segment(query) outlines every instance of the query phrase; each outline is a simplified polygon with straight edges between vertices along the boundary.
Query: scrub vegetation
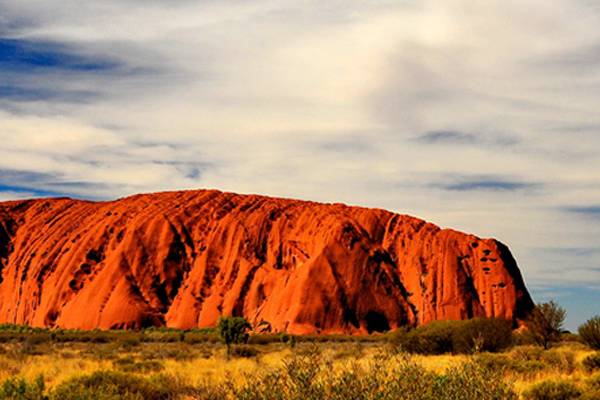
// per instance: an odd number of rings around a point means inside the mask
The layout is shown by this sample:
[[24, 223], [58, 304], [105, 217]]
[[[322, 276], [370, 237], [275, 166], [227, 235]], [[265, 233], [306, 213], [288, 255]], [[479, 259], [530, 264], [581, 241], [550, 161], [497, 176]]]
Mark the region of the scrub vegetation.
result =
[[0, 399], [274, 399], [534, 399], [600, 399], [600, 353], [585, 340], [577, 335], [562, 333], [547, 344], [548, 349], [529, 333], [515, 333], [505, 321], [492, 319], [475, 319], [467, 321], [441, 321], [408, 331], [403, 330], [367, 336], [260, 334], [250, 332], [243, 320], [221, 320], [220, 328], [195, 330], [149, 329], [137, 331], [87, 331], [38, 329], [13, 325], [0, 325]]

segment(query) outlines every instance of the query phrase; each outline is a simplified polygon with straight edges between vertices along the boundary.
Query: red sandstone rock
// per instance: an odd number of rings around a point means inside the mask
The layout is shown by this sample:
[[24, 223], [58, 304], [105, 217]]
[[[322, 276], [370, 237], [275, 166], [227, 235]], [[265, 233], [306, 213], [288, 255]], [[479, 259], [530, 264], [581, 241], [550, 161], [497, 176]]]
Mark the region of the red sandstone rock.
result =
[[518, 322], [533, 306], [510, 250], [494, 239], [485, 239], [439, 227], [416, 218], [383, 210], [209, 191], [184, 191], [133, 196], [112, 202], [93, 202], [64, 199], [43, 199], [0, 203], [0, 322], [71, 328], [134, 328], [152, 325], [186, 328], [213, 326], [220, 315], [243, 315], [255, 324], [267, 320], [275, 331], [298, 333], [328, 332], [364, 333], [426, 323], [437, 319], [464, 319], [478, 316], [499, 317]]

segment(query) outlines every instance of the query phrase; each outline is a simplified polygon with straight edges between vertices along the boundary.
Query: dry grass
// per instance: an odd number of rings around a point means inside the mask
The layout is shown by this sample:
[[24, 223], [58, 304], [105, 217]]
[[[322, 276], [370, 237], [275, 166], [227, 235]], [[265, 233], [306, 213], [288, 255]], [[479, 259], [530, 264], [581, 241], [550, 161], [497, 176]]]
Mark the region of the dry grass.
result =
[[[30, 381], [42, 374], [47, 387], [51, 388], [74, 377], [115, 368], [115, 360], [130, 357], [136, 363], [152, 357], [162, 366], [161, 373], [176, 376], [193, 386], [209, 382], [214, 385], [231, 382], [235, 385], [241, 384], [245, 376], [259, 373], [272, 368], [280, 368], [291, 354], [317, 350], [334, 371], [344, 371], [352, 362], [367, 366], [375, 360], [379, 354], [393, 351], [384, 343], [340, 343], [331, 342], [315, 344], [300, 343], [293, 349], [283, 343], [274, 343], [252, 346], [258, 353], [255, 357], [227, 359], [224, 346], [219, 344], [192, 345], [183, 343], [144, 343], [118, 347], [113, 344], [75, 343], [43, 343], [25, 347], [22, 343], [5, 343], [0, 345], [0, 381], [13, 377], [22, 377]], [[531, 346], [522, 346], [510, 349], [496, 356], [489, 356], [493, 363], [494, 357], [501, 357], [502, 362], [515, 364], [517, 369], [505, 368], [504, 380], [511, 384], [519, 395], [538, 382], [549, 380], [567, 380], [581, 386], [593, 374], [581, 367], [581, 361], [594, 351], [578, 343], [567, 343], [546, 352]], [[445, 354], [441, 355], [415, 355], [411, 359], [429, 371], [440, 373], [463, 364], [478, 356]], [[528, 370], [528, 359], [535, 368]], [[144, 372], [139, 375], [148, 375], [152, 372]]]

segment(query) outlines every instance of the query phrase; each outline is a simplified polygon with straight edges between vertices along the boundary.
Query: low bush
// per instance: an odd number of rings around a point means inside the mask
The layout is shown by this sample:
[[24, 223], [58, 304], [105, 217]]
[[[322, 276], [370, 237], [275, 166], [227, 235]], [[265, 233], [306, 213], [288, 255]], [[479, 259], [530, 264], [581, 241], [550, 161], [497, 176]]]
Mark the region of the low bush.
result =
[[123, 350], [131, 350], [135, 348], [141, 344], [141, 341], [139, 337], [126, 337], [119, 339], [118, 343]]
[[579, 399], [582, 394], [581, 390], [572, 382], [564, 381], [550, 381], [548, 380], [535, 384], [523, 393], [524, 399], [531, 400], [564, 400]]
[[288, 334], [284, 333], [279, 333], [275, 334], [256, 334], [250, 335], [248, 342], [250, 344], [255, 344], [264, 345], [274, 343], [288, 343], [292, 336]]
[[507, 355], [512, 360], [509, 369], [515, 372], [525, 374], [534, 373], [544, 369], [553, 369], [560, 372], [570, 374], [576, 369], [575, 353], [568, 349], [554, 348], [550, 350], [544, 351], [542, 347], [536, 346], [519, 346], [512, 349]]
[[241, 386], [231, 388], [234, 399], [288, 399], [292, 400], [323, 399], [333, 400], [352, 399], [400, 399], [423, 400], [470, 399], [493, 400], [516, 399], [516, 395], [510, 386], [503, 381], [499, 373], [472, 363], [468, 363], [451, 369], [440, 375], [426, 370], [408, 357], [380, 355], [366, 365], [357, 362], [347, 365], [343, 370], [335, 372], [329, 363], [316, 354], [295, 355], [286, 361], [284, 368], [266, 371], [259, 375], [247, 376]]
[[518, 346], [513, 348], [508, 354], [511, 359], [519, 361], [530, 361], [535, 360], [540, 361], [543, 353], [543, 349], [539, 346], [527, 345], [522, 346]]
[[257, 356], [259, 353], [257, 349], [249, 345], [233, 345], [231, 348], [230, 352], [230, 356], [235, 357], [245, 358], [249, 358]]
[[600, 370], [600, 352], [596, 352], [586, 357], [582, 362], [583, 367], [588, 371], [591, 371]]
[[193, 332], [186, 332], [184, 335], [184, 342], [188, 344], [211, 343], [218, 343], [221, 341], [218, 335], [214, 332], [197, 332], [191, 331]]
[[401, 348], [409, 352], [425, 354], [440, 354], [449, 352], [458, 353], [470, 353], [483, 351], [490, 352], [497, 352], [512, 344], [512, 331], [510, 322], [500, 319], [493, 319], [476, 318], [471, 320], [457, 321], [435, 321], [406, 333], [400, 331], [389, 336], [391, 340], [399, 344]]
[[4, 381], [0, 387], [0, 400], [43, 400], [48, 398], [44, 395], [45, 389], [44, 378], [40, 376], [32, 382], [29, 382], [21, 378], [11, 378]]
[[185, 340], [185, 334], [183, 331], [175, 330], [155, 330], [153, 331], [144, 331], [142, 338], [143, 341], [150, 342], [171, 343], [183, 341]]
[[578, 332], [581, 340], [589, 346], [595, 349], [600, 350], [600, 316], [595, 316], [583, 324], [578, 328]]
[[357, 343], [350, 344], [340, 347], [334, 349], [333, 359], [338, 359], [349, 359], [348, 358], [357, 360], [363, 356], [364, 348], [364, 344], [360, 342], [355, 342]]
[[120, 399], [129, 400], [162, 400], [170, 398], [174, 398], [185, 390], [180, 384], [171, 378], [162, 376], [150, 378], [145, 378], [120, 372], [104, 371], [99, 371], [92, 374], [71, 379], [60, 384], [50, 392], [50, 400], [116, 400]]
[[85, 357], [101, 360], [114, 360], [118, 358], [123, 352], [123, 350], [119, 343], [103, 343], [99, 344], [93, 343], [86, 343], [85, 347], [80, 354]]
[[600, 399], [600, 374], [596, 374], [591, 377], [586, 381], [584, 386], [584, 390], [579, 400], [596, 400]]
[[[600, 394], [600, 374], [595, 374], [588, 378], [586, 382], [586, 393], [592, 392]], [[599, 397], [596, 398], [600, 398], [600, 395]]]
[[417, 328], [408, 333], [401, 342], [401, 347], [405, 350], [412, 353], [429, 354], [441, 354], [453, 351], [453, 333], [456, 325], [449, 321], [435, 321]]
[[511, 358], [509, 355], [504, 354], [482, 353], [477, 355], [472, 359], [482, 367], [498, 371], [508, 371], [520, 374], [527, 375], [535, 374], [547, 367], [542, 361], [534, 359]]
[[159, 361], [153, 360], [147, 360], [137, 361], [130, 357], [119, 359], [113, 362], [114, 367], [119, 370], [123, 372], [142, 373], [147, 373], [158, 372], [164, 369], [164, 366]]
[[483, 368], [475, 363], [468, 362], [460, 366], [449, 369], [445, 374], [436, 379], [435, 393], [432, 398], [447, 399], [486, 399], [502, 400], [517, 399], [517, 396], [510, 385], [505, 382], [502, 377], [501, 371]]
[[503, 354], [482, 353], [474, 356], [473, 361], [482, 367], [487, 369], [500, 371], [504, 370], [511, 369], [515, 361]]
[[[156, 360], [173, 359], [177, 361], [186, 361], [194, 359], [198, 354], [188, 346], [178, 343], [176, 344], [165, 344], [160, 346], [155, 344], [142, 347], [140, 353], [140, 358], [146, 360]], [[204, 355], [205, 351], [203, 348], [202, 355], [204, 358], [208, 358]]]
[[569, 350], [565, 350], [553, 349], [548, 351], [543, 352], [540, 360], [542, 363], [544, 365], [551, 369], [554, 369], [563, 373], [569, 374], [573, 372], [576, 366], [575, 359], [575, 354]]
[[487, 352], [497, 352], [506, 348], [512, 344], [512, 331], [511, 322], [503, 319], [491, 318], [490, 319], [478, 318], [469, 320], [461, 321], [457, 321], [453, 333], [453, 351], [457, 353], [467, 353], [484, 351]]

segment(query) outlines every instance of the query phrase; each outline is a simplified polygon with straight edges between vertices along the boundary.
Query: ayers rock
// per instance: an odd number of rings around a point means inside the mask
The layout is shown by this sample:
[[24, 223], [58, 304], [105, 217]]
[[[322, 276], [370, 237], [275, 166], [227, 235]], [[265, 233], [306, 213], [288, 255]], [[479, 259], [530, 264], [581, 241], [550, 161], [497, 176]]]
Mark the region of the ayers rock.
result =
[[137, 195], [115, 201], [93, 202], [63, 198], [0, 202], [0, 322], [64, 328], [136, 328], [154, 325], [182, 328], [213, 326], [220, 315], [243, 315], [254, 324], [268, 320], [273, 330], [294, 333], [328, 333], [339, 332], [359, 334], [417, 325], [440, 319], [463, 319], [480, 316], [505, 318], [517, 324], [534, 306], [516, 264], [507, 247], [497, 241], [445, 229], [413, 217], [376, 209], [201, 190]]

